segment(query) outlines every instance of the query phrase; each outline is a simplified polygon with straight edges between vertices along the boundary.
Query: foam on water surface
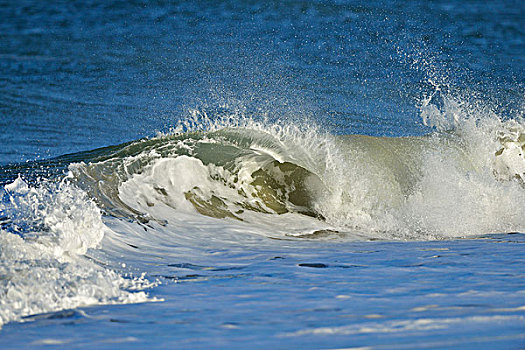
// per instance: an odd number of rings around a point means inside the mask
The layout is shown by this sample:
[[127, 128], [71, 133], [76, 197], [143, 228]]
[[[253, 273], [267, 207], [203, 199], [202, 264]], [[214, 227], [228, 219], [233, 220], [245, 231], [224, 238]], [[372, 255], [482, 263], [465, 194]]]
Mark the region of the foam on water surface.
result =
[[142, 277], [131, 277], [125, 278], [115, 271], [107, 268], [101, 263], [88, 259], [85, 255], [89, 249], [97, 248], [104, 235], [110, 230], [104, 225], [99, 210], [83, 191], [70, 184], [67, 177], [59, 182], [41, 182], [38, 187], [31, 187], [19, 177], [12, 183], [4, 187], [3, 201], [0, 207], [3, 219], [0, 237], [0, 309], [0, 326], [11, 321], [22, 321], [25, 316], [99, 304], [129, 303], [144, 302], [150, 300], [145, 292], [132, 290], [142, 290], [152, 285]]

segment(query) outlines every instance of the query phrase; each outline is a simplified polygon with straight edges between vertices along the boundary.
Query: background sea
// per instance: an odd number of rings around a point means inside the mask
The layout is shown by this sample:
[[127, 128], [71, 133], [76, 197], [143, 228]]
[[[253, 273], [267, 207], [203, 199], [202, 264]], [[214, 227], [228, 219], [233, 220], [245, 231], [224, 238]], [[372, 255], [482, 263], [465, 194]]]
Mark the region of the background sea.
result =
[[0, 1], [0, 283], [0, 348], [212, 348], [525, 349], [525, 121], [525, 4], [521, 1], [197, 1], [18, 1]]

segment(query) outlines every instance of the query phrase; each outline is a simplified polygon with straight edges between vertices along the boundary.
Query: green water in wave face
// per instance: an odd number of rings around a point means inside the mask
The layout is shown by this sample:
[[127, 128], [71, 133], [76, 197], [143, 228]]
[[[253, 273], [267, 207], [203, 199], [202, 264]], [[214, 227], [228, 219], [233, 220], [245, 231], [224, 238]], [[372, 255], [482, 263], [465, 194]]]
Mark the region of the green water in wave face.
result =
[[[210, 169], [209, 177], [217, 186], [235, 189], [238, 198], [229, 198], [219, 194], [210, 192], [197, 186], [184, 190], [184, 198], [191, 203], [199, 213], [218, 218], [230, 217], [242, 220], [240, 214], [247, 210], [263, 213], [278, 213], [297, 212], [311, 216], [318, 216], [313, 209], [315, 190], [324, 186], [318, 176], [301, 166], [289, 161], [275, 160], [274, 155], [284, 159], [293, 155], [287, 154], [278, 140], [266, 134], [248, 130], [223, 129], [217, 132], [203, 133], [192, 133], [170, 136], [123, 145], [121, 148], [85, 163], [78, 164], [71, 167], [78, 183], [93, 195], [107, 212], [113, 215], [120, 216], [144, 217], [136, 210], [123, 203], [119, 196], [119, 186], [134, 176], [141, 174], [161, 159], [175, 159], [182, 156], [187, 156], [200, 161], [202, 166]], [[160, 195], [167, 196], [166, 190], [160, 186], [153, 187]], [[226, 202], [232, 204], [235, 209], [227, 208]]]
[[397, 188], [403, 196], [410, 194], [414, 186], [421, 176], [421, 167], [423, 154], [431, 145], [429, 137], [401, 137], [397, 138], [387, 137], [374, 137], [362, 135], [345, 135], [338, 138], [338, 145], [341, 149], [343, 153], [349, 157], [348, 162], [355, 162], [360, 164], [362, 171], [366, 171], [366, 176], [371, 178], [378, 177], [378, 182], [389, 185], [392, 189]]
[[[320, 188], [323, 184], [318, 177], [307, 170], [292, 163], [287, 162], [281, 163], [275, 160], [269, 164], [254, 171], [250, 176], [253, 180], [248, 185], [253, 188], [249, 196], [241, 188], [238, 193], [247, 200], [234, 203], [241, 208], [235, 214], [242, 214], [245, 210], [249, 210], [268, 214], [273, 213], [281, 214], [293, 212], [316, 217], [321, 216], [314, 211], [313, 206], [315, 200], [312, 188]], [[231, 217], [242, 220], [242, 219], [225, 209], [227, 198], [222, 199], [214, 195], [207, 200], [202, 197], [198, 187], [196, 187], [185, 193], [186, 199], [190, 201], [201, 214], [219, 218], [226, 217]], [[252, 205], [248, 199], [257, 199]]]

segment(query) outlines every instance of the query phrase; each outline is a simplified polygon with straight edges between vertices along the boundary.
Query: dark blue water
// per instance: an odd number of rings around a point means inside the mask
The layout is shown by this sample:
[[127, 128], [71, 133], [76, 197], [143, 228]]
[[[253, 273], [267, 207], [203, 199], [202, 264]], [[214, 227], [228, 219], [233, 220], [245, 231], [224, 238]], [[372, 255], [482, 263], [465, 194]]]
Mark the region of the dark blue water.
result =
[[160, 2], [55, 2], [7, 1], [0, 8], [1, 99], [3, 163], [53, 156], [133, 140], [166, 129], [187, 113], [188, 108], [241, 109], [275, 118], [310, 118], [335, 133], [362, 133], [378, 135], [408, 135], [424, 133], [415, 106], [422, 93], [431, 89], [428, 78], [454, 89], [474, 90], [487, 99], [498, 98], [499, 107], [520, 112], [515, 99], [522, 96], [525, 66], [523, 21], [525, 10], [521, 1], [481, 2], [415, 1], [399, 4], [378, 1], [358, 2], [293, 1], [287, 2], [178, 2], [167, 4]]
[[[425, 125], [420, 112], [427, 99], [446, 111], [447, 95], [467, 107], [469, 120], [517, 121], [520, 126], [525, 112], [525, 4], [521, 1], [411, 1], [395, 3], [384, 1], [175, 1], [59, 1], [0, 1], [0, 169], [2, 184], [14, 181], [21, 172], [29, 183], [38, 183], [37, 175], [62, 173], [70, 162], [94, 162], [113, 157], [101, 151], [80, 154], [49, 163], [29, 163], [168, 133], [196, 112], [212, 121], [231, 114], [272, 125], [295, 125], [302, 131], [314, 124], [319, 133], [397, 137], [426, 135], [441, 127]], [[45, 215], [22, 210], [24, 200], [5, 192], [1, 206], [0, 282], [0, 340], [7, 349], [50, 346], [108, 348], [118, 343], [137, 348], [295, 348], [364, 347], [368, 349], [421, 348], [465, 348], [517, 349], [525, 347], [525, 268], [522, 249], [523, 234], [507, 235], [525, 229], [517, 223], [525, 212], [517, 189], [504, 187], [514, 201], [512, 221], [499, 223], [497, 205], [485, 218], [493, 216], [492, 227], [510, 227], [500, 232], [480, 232], [476, 238], [433, 242], [349, 242], [340, 236], [333, 242], [279, 240], [257, 234], [258, 227], [245, 229], [225, 221], [199, 221], [183, 215], [177, 230], [156, 223], [140, 226], [136, 216], [113, 215], [102, 205], [102, 222], [113, 230], [85, 259], [80, 261], [44, 256], [41, 260], [18, 253], [38, 236], [54, 232], [61, 209], [81, 231], [88, 225], [70, 210], [92, 211], [69, 199], [80, 195], [50, 188], [64, 196], [38, 193], [38, 207]], [[82, 261], [123, 274], [146, 272], [162, 285], [147, 289], [150, 296], [165, 302], [108, 306], [83, 307], [96, 304], [121, 303], [127, 298], [116, 292], [107, 297], [83, 292], [117, 277], [82, 265]], [[96, 299], [45, 308], [64, 296], [90, 295]], [[468, 205], [458, 205], [449, 216], [469, 223]], [[29, 291], [58, 290], [41, 296], [15, 298], [24, 287]], [[475, 198], [472, 208], [499, 192], [488, 192]], [[18, 187], [14, 191], [22, 198], [28, 194]], [[471, 168], [464, 178], [477, 178]], [[518, 172], [511, 181], [523, 179]], [[87, 190], [89, 197], [99, 192]]]

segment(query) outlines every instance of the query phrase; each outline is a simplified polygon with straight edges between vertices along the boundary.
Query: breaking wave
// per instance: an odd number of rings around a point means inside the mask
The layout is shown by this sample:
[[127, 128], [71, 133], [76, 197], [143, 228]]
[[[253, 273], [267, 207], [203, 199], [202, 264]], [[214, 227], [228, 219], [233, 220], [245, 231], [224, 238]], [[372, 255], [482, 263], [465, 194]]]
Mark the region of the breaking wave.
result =
[[[422, 102], [421, 113], [423, 121], [435, 131], [425, 136], [392, 138], [357, 135], [335, 136], [322, 132], [316, 127], [293, 124], [257, 121], [238, 115], [209, 118], [205, 113], [194, 112], [193, 117], [168, 134], [123, 145], [87, 162], [75, 163], [70, 169], [77, 184], [91, 195], [103, 210], [110, 215], [167, 224], [181, 213], [186, 213], [242, 222], [257, 227], [262, 234], [277, 237], [306, 236], [310, 233], [333, 233], [339, 236], [379, 239], [433, 239], [518, 231], [525, 229], [525, 192], [523, 187], [525, 176], [525, 125], [520, 118], [504, 120], [487, 109], [479, 109], [448, 96], [436, 104], [434, 96]], [[291, 222], [297, 222], [297, 231]]]
[[427, 135], [395, 138], [358, 135], [331, 135], [307, 123], [273, 122], [252, 119], [242, 115], [208, 115], [197, 111], [170, 132], [151, 138], [40, 162], [7, 166], [0, 169], [5, 184], [0, 209], [0, 325], [10, 321], [19, 321], [30, 315], [95, 304], [144, 302], [153, 300], [144, 291], [159, 282], [124, 274], [117, 261], [98, 259], [97, 252], [106, 237], [106, 251], [124, 251], [123, 256], [138, 246], [156, 251], [165, 248], [165, 242], [176, 236], [173, 246], [198, 246], [219, 236], [224, 240], [234, 241], [257, 236], [277, 239], [428, 240], [477, 236], [488, 233], [507, 233], [525, 230], [525, 124], [520, 115], [505, 119], [487, 108], [480, 108], [456, 98], [433, 95], [422, 101], [421, 118], [433, 131]]

